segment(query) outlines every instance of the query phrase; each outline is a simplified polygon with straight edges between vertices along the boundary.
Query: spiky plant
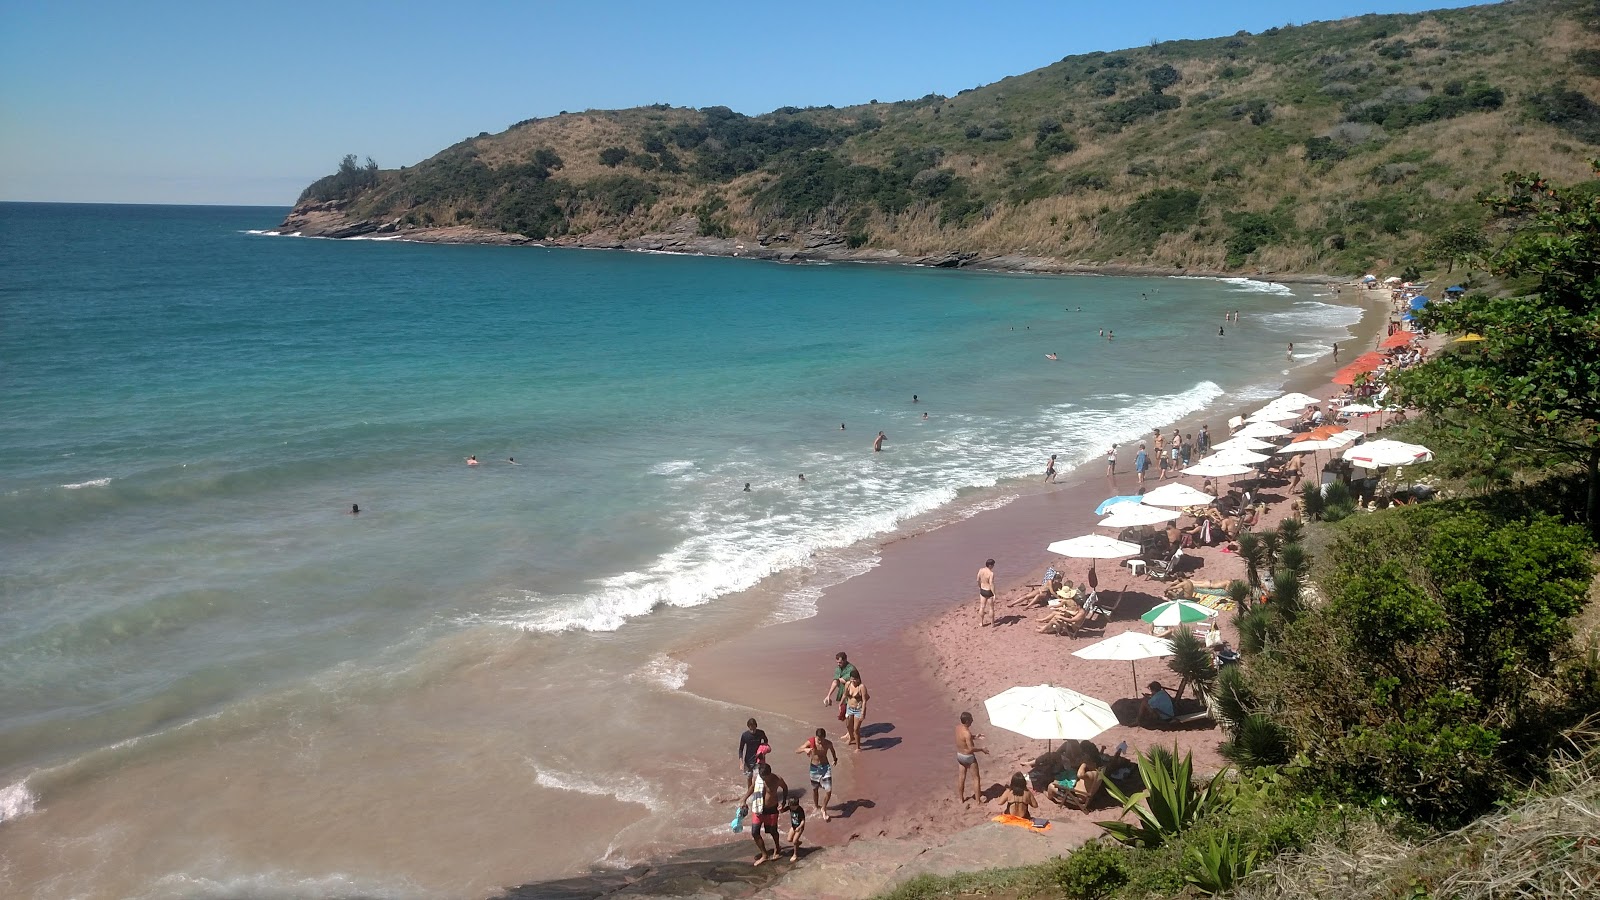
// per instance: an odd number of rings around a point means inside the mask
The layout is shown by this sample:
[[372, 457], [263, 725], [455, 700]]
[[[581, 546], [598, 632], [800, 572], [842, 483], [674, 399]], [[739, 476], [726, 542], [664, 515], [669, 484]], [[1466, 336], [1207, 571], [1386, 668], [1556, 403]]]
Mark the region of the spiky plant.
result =
[[1271, 613], [1263, 606], [1240, 610], [1234, 617], [1234, 624], [1238, 637], [1238, 648], [1240, 652], [1247, 655], [1259, 653], [1265, 650], [1269, 639], [1271, 627]]
[[1275, 568], [1277, 558], [1281, 545], [1280, 535], [1275, 530], [1267, 530], [1256, 533], [1261, 545], [1263, 553], [1263, 567], [1268, 570]]
[[1303, 537], [1304, 531], [1303, 523], [1296, 519], [1290, 518], [1285, 518], [1278, 524], [1278, 533], [1282, 542], [1285, 547], [1299, 543]]
[[1241, 668], [1236, 665], [1226, 666], [1218, 673], [1213, 689], [1213, 711], [1219, 725], [1231, 731], [1237, 724], [1256, 711], [1256, 699]]
[[1326, 503], [1319, 484], [1307, 481], [1302, 488], [1302, 506], [1306, 517], [1313, 521], [1320, 519], [1325, 508]]
[[1260, 586], [1260, 571], [1265, 561], [1265, 550], [1259, 537], [1254, 533], [1248, 532], [1240, 535], [1237, 542], [1239, 555], [1246, 565], [1246, 574], [1249, 585], [1253, 588]]
[[1299, 576], [1303, 576], [1306, 572], [1309, 560], [1304, 547], [1298, 543], [1291, 543], [1283, 546], [1278, 555], [1278, 567]]
[[1260, 853], [1234, 832], [1209, 835], [1205, 844], [1187, 847], [1186, 859], [1191, 865], [1185, 880], [1206, 895], [1214, 896], [1228, 893], [1243, 879], [1255, 869], [1260, 859]]
[[1203, 690], [1209, 694], [1213, 687], [1217, 673], [1211, 654], [1201, 638], [1185, 627], [1168, 634], [1167, 640], [1173, 651], [1168, 660], [1169, 668], [1181, 678], [1174, 698], [1181, 697], [1186, 687], [1192, 686], [1198, 691]]
[[1224, 757], [1244, 769], [1283, 765], [1290, 759], [1289, 745], [1287, 732], [1275, 721], [1264, 713], [1251, 713], [1246, 715], [1235, 724], [1231, 733], [1231, 739], [1220, 746], [1219, 751]]
[[1140, 821], [1138, 825], [1123, 821], [1105, 821], [1096, 823], [1119, 841], [1130, 846], [1157, 847], [1179, 834], [1210, 813], [1231, 805], [1232, 797], [1223, 789], [1226, 770], [1219, 772], [1202, 786], [1194, 780], [1191, 752], [1179, 760], [1174, 752], [1158, 746], [1148, 754], [1139, 753], [1138, 763], [1144, 789], [1131, 795], [1124, 794], [1112, 781], [1104, 782], [1107, 792], [1123, 804], [1123, 813], [1134, 812]]
[[1286, 569], [1279, 569], [1274, 572], [1273, 606], [1286, 622], [1293, 621], [1303, 609], [1302, 596], [1303, 583], [1299, 576]]

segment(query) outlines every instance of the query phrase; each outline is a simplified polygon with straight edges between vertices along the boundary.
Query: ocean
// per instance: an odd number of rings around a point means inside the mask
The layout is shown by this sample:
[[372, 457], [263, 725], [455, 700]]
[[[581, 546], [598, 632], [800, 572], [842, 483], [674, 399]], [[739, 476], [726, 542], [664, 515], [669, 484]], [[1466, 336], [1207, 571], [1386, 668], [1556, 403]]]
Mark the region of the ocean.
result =
[[637, 253], [306, 239], [266, 235], [284, 209], [0, 204], [0, 885], [36, 897], [477, 896], [511, 880], [580, 870], [715, 833], [727, 787], [692, 753], [661, 760], [655, 742], [704, 731], [705, 704], [684, 693], [676, 650], [812, 614], [821, 589], [870, 568], [884, 542], [1035, 493], [1047, 455], [1064, 471], [1195, 411], [1262, 400], [1349, 335], [1360, 314], [1317, 288], [1232, 279], [1022, 276], [869, 265], [802, 265]]

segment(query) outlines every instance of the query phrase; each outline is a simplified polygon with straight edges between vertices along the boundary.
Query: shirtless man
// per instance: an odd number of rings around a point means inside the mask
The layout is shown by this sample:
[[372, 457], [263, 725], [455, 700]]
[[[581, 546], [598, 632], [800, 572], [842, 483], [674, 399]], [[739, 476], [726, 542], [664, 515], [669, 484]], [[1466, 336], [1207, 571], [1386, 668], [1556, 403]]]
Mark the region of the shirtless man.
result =
[[809, 779], [811, 784], [814, 807], [822, 815], [824, 822], [829, 821], [828, 803], [831, 799], [831, 766], [837, 763], [837, 755], [834, 745], [826, 736], [826, 728], [817, 728], [813, 737], [800, 747], [795, 752], [807, 754], [809, 761]]
[[978, 571], [976, 577], [979, 596], [979, 620], [980, 627], [993, 624], [994, 618], [994, 573], [995, 559], [988, 559]]
[[974, 782], [974, 793], [970, 799], [982, 801], [979, 793], [982, 787], [981, 773], [979, 768], [976, 754], [982, 753], [987, 754], [987, 750], [976, 746], [976, 741], [980, 736], [971, 732], [970, 727], [974, 719], [969, 712], [962, 712], [955, 730], [956, 746], [956, 760], [959, 766], [958, 787], [958, 801], [964, 804], [969, 799], [965, 792], [965, 787], [968, 770], [972, 771]]
[[884, 431], [879, 431], [873, 442], [873, 452], [881, 452], [882, 446], [886, 439], [886, 435]]
[[[758, 766], [742, 804], [750, 808], [751, 820], [751, 833], [760, 853], [754, 865], [758, 866], [781, 853], [778, 830], [779, 809], [787, 801], [788, 787], [782, 778], [773, 773], [769, 764], [762, 762]], [[761, 834], [763, 828], [772, 835], [774, 847], [770, 856]], [[753, 798], [756, 805], [751, 806]]]
[[1052, 454], [1047, 461], [1043, 480], [1047, 483], [1052, 483], [1056, 481], [1057, 474], [1055, 465], [1056, 459], [1056, 455]]

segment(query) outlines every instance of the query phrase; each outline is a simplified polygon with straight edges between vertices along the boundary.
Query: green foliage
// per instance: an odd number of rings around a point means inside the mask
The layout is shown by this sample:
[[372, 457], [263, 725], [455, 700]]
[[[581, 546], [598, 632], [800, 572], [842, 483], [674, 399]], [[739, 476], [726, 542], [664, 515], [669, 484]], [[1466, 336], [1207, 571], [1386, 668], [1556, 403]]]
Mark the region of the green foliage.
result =
[[1145, 77], [1152, 92], [1159, 93], [1170, 87], [1179, 83], [1182, 79], [1181, 73], [1169, 64], [1165, 64], [1146, 72]]
[[1276, 216], [1253, 212], [1229, 214], [1227, 219], [1232, 231], [1226, 242], [1228, 265], [1234, 267], [1242, 265], [1248, 255], [1265, 245], [1277, 242], [1284, 234]]
[[1182, 104], [1178, 98], [1152, 91], [1137, 96], [1128, 100], [1109, 103], [1102, 108], [1101, 115], [1106, 122], [1119, 127], [1126, 126], [1139, 120], [1151, 117], [1165, 111], [1179, 108]]
[[1314, 481], [1307, 481], [1302, 484], [1301, 491], [1302, 508], [1306, 517], [1313, 521], [1320, 519], [1325, 507], [1324, 497], [1320, 485]]
[[1144, 789], [1128, 796], [1110, 781], [1105, 782], [1106, 790], [1123, 805], [1124, 814], [1131, 811], [1137, 815], [1140, 825], [1119, 821], [1104, 821], [1096, 823], [1119, 841], [1130, 846], [1156, 847], [1179, 835], [1201, 818], [1224, 809], [1230, 801], [1221, 788], [1226, 771], [1217, 773], [1202, 787], [1193, 780], [1192, 753], [1186, 753], [1180, 761], [1173, 752], [1159, 746], [1137, 757]]
[[1345, 147], [1330, 137], [1318, 136], [1309, 138], [1305, 142], [1307, 160], [1315, 162], [1336, 162], [1345, 158], [1349, 155]]
[[1528, 99], [1528, 107], [1533, 116], [1540, 121], [1556, 125], [1574, 137], [1591, 144], [1600, 144], [1600, 105], [1581, 92], [1559, 85], [1531, 95]]
[[1099, 840], [1092, 840], [1062, 859], [1054, 868], [1054, 880], [1065, 896], [1074, 900], [1101, 900], [1129, 881], [1129, 874], [1125, 851]]
[[1202, 197], [1197, 191], [1168, 188], [1162, 188], [1141, 195], [1114, 219], [1116, 229], [1141, 245], [1148, 246], [1154, 243], [1164, 234], [1183, 231], [1193, 226], [1199, 220]]
[[1240, 606], [1239, 611], [1235, 616], [1234, 623], [1238, 638], [1240, 652], [1246, 654], [1258, 654], [1266, 648], [1273, 625], [1272, 614], [1264, 608]]
[[1236, 720], [1229, 740], [1223, 743], [1219, 749], [1224, 758], [1244, 769], [1277, 766], [1287, 763], [1290, 757], [1289, 736], [1283, 727], [1265, 713], [1247, 712]]
[[603, 213], [614, 216], [625, 216], [638, 210], [647, 209], [658, 199], [657, 189], [653, 182], [631, 175], [612, 175], [592, 179], [581, 186], [578, 195], [581, 200], [586, 201]]
[[326, 201], [351, 198], [376, 185], [379, 179], [379, 167], [369, 156], [363, 166], [352, 153], [342, 159], [335, 173], [315, 181], [302, 192], [299, 201]]
[[1187, 687], [1192, 687], [1198, 692], [1211, 693], [1217, 673], [1210, 651], [1202, 639], [1187, 628], [1179, 628], [1168, 635], [1167, 640], [1173, 651], [1168, 660], [1168, 666], [1181, 679], [1174, 696], [1180, 698]]
[[1252, 532], [1241, 533], [1237, 541], [1238, 553], [1246, 567], [1246, 580], [1252, 588], [1261, 586], [1260, 571], [1266, 562], [1266, 552], [1259, 535]]
[[1443, 93], [1413, 99], [1407, 94], [1388, 100], [1370, 100], [1355, 104], [1345, 109], [1348, 121], [1379, 124], [1391, 130], [1398, 130], [1429, 122], [1452, 118], [1471, 113], [1497, 110], [1504, 104], [1505, 94], [1500, 88], [1479, 82], [1466, 86], [1457, 94]]
[[1323, 521], [1336, 522], [1354, 514], [1356, 499], [1352, 494], [1347, 484], [1341, 481], [1336, 481], [1326, 486], [1323, 492], [1323, 502], [1320, 516]]
[[1255, 868], [1258, 858], [1255, 852], [1247, 848], [1237, 836], [1226, 832], [1219, 835], [1212, 835], [1203, 846], [1189, 846], [1188, 851], [1190, 862], [1194, 864], [1195, 873], [1187, 876], [1187, 880], [1205, 894], [1214, 895], [1232, 890], [1236, 883]]
[[602, 149], [598, 155], [599, 162], [608, 167], [616, 167], [629, 158], [630, 153], [626, 147], [613, 146]]

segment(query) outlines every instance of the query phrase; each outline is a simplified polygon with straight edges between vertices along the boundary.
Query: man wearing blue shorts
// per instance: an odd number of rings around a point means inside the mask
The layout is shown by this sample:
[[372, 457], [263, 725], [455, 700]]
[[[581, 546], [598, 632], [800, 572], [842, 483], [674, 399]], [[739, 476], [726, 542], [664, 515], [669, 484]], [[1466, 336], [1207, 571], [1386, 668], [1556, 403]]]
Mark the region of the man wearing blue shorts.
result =
[[813, 737], [795, 752], [807, 754], [809, 762], [809, 775], [815, 809], [820, 812], [824, 821], [829, 821], [828, 805], [831, 798], [832, 776], [831, 771], [832, 765], [837, 763], [837, 755], [833, 744], [826, 736], [826, 728], [817, 728]]

